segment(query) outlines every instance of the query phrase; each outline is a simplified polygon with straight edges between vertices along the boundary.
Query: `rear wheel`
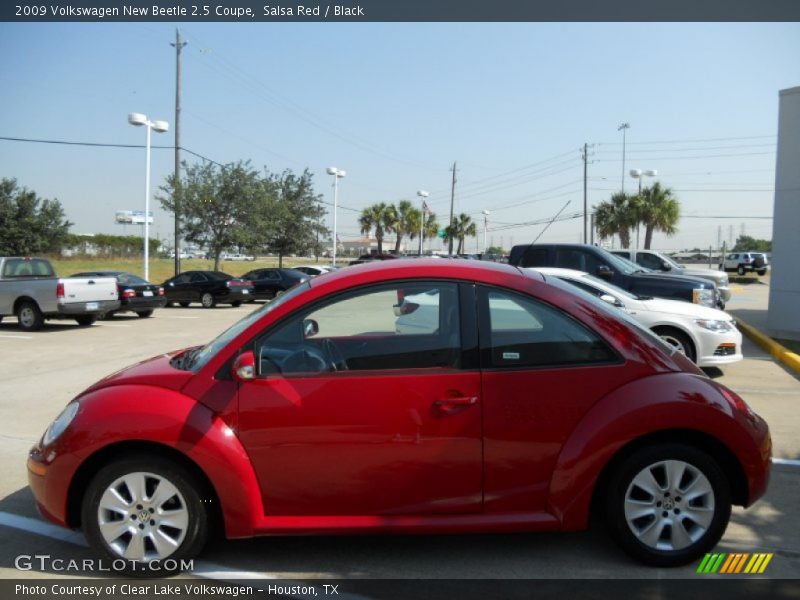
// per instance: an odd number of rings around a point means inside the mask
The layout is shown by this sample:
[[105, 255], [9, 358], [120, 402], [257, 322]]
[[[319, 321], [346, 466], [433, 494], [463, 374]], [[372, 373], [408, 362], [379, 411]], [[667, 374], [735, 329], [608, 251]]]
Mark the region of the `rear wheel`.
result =
[[44, 317], [41, 311], [35, 302], [26, 301], [21, 303], [18, 307], [16, 314], [18, 321], [19, 328], [25, 331], [36, 331], [42, 328], [44, 321]]
[[743, 265], [739, 265], [737, 269], [737, 274], [741, 276], [743, 276], [745, 273], [745, 269]]
[[74, 317], [79, 326], [89, 326], [93, 325], [96, 321], [99, 315], [91, 314], [93, 315], [82, 315]]
[[190, 304], [190, 302], [180, 302], [179, 305], [184, 308], [188, 307]]
[[242, 305], [242, 301], [235, 301], [231, 303], [232, 307], [236, 308], [241, 306]]
[[[127, 560], [127, 573], [148, 574], [143, 569], [145, 564], [154, 560], [163, 561], [168, 558], [177, 562], [194, 557], [202, 548], [207, 538], [209, 517], [201, 493], [201, 488], [188, 471], [171, 461], [154, 456], [142, 456], [117, 461], [102, 468], [89, 484], [82, 505], [82, 520], [84, 532], [91, 545], [103, 555], [113, 561]], [[152, 575], [163, 575], [163, 570]]]
[[668, 344], [676, 349], [683, 354], [693, 362], [696, 362], [696, 351], [693, 343], [689, 337], [684, 333], [676, 329], [669, 327], [660, 327], [653, 330], [660, 338]]
[[141, 311], [137, 312], [138, 317], [141, 318], [148, 318], [152, 316], [154, 311], [152, 310], [144, 310], [146, 311]]
[[606, 491], [606, 508], [609, 526], [614, 537], [626, 552], [645, 563], [657, 566], [668, 567], [686, 564], [698, 559], [715, 546], [724, 532], [730, 517], [731, 504], [729, 483], [719, 465], [708, 455], [698, 449], [680, 444], [661, 444], [642, 449], [625, 459], [613, 473]]
[[758, 270], [757, 272], [759, 276], [764, 276], [766, 273], [766, 269], [761, 269], [763, 270]]
[[211, 308], [215, 307], [216, 303], [214, 296], [210, 293], [206, 292], [201, 295], [201, 303], [204, 308]]

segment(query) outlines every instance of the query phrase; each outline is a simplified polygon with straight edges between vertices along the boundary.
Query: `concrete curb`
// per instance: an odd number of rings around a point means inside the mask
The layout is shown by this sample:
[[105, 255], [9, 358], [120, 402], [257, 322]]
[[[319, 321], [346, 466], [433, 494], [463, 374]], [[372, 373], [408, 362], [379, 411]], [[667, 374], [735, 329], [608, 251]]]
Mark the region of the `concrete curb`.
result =
[[800, 355], [796, 354], [774, 340], [762, 332], [745, 322], [741, 318], [734, 316], [738, 327], [746, 336], [765, 350], [777, 360], [799, 375], [800, 373]]

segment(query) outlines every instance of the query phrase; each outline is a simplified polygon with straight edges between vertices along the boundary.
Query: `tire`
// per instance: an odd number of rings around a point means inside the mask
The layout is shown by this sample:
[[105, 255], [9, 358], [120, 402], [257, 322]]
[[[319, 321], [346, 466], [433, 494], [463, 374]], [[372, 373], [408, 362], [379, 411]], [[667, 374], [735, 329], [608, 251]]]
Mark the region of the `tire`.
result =
[[89, 315], [81, 315], [74, 317], [79, 326], [91, 326], [97, 321], [98, 315], [93, 314]]
[[725, 271], [723, 264], [720, 264], [718, 270], [721, 271]]
[[665, 443], [640, 449], [622, 461], [611, 475], [606, 493], [606, 509], [607, 523], [614, 538], [627, 553], [646, 564], [662, 567], [673, 567], [687, 564], [698, 559], [715, 546], [724, 533], [730, 517], [731, 509], [730, 485], [721, 468], [709, 455], [693, 447], [675, 443]]
[[36, 303], [31, 301], [23, 301], [18, 307], [16, 313], [19, 328], [24, 331], [37, 331], [41, 329], [44, 323], [44, 316]]
[[214, 297], [211, 293], [207, 292], [201, 295], [200, 302], [204, 308], [214, 308], [216, 305], [216, 301]]
[[660, 338], [668, 344], [674, 347], [692, 361], [696, 363], [697, 356], [694, 344], [687, 334], [671, 327], [656, 327], [653, 330]]
[[154, 312], [152, 309], [150, 310], [146, 310], [137, 312], [137, 316], [140, 318], [148, 318], [152, 316]]
[[739, 265], [737, 268], [737, 273], [739, 276], [743, 276], [745, 273], [745, 269], [743, 265]]
[[764, 276], [766, 273], [766, 269], [761, 269], [763, 270], [758, 270], [757, 272], [759, 276]]
[[237, 308], [241, 306], [242, 305], [242, 301], [235, 301], [231, 303], [232, 307]]
[[[148, 571], [144, 566], [148, 561], [170, 559], [180, 564], [181, 560], [193, 558], [202, 550], [208, 536], [210, 516], [201, 488], [190, 473], [174, 462], [152, 455], [121, 459], [109, 464], [99, 470], [89, 484], [82, 500], [81, 515], [84, 534], [92, 547], [111, 562], [126, 559], [127, 566], [123, 574], [142, 576], [162, 576], [170, 571]], [[136, 483], [145, 490], [141, 498], [132, 498], [136, 493]], [[160, 547], [155, 544], [165, 538], [170, 541]], [[164, 497], [158, 498], [159, 487], [164, 490]], [[163, 566], [171, 564], [168, 560]]]
[[190, 302], [180, 302], [179, 305], [184, 308], [188, 307], [190, 304]]

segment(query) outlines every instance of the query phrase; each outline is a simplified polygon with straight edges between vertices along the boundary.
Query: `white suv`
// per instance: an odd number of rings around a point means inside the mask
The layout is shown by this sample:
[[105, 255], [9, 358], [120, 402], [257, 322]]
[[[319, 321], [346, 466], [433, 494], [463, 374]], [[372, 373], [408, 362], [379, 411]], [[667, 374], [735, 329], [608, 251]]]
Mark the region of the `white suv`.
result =
[[757, 252], [736, 252], [726, 255], [723, 262], [720, 266], [720, 270], [727, 271], [736, 271], [739, 275], [743, 275], [748, 271], [753, 271], [760, 275], [765, 275], [768, 267], [768, 260], [765, 254]]

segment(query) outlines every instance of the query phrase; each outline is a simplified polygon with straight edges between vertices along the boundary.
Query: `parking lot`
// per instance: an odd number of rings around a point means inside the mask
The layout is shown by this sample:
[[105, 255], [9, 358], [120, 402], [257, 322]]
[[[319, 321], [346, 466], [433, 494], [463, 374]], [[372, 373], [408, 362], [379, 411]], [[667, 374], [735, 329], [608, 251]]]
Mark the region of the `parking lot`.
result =
[[[81, 538], [40, 521], [27, 486], [25, 457], [50, 421], [73, 396], [98, 379], [139, 360], [176, 348], [207, 342], [226, 327], [252, 310], [254, 304], [235, 308], [225, 306], [210, 310], [198, 307], [162, 309], [150, 320], [124, 315], [81, 329], [71, 321], [51, 322], [39, 333], [22, 334], [10, 318], [0, 325], [0, 567], [3, 578], [55, 576], [40, 567], [18, 572], [14, 566], [16, 556], [43, 553], [67, 560], [93, 557]], [[696, 565], [670, 570], [657, 570], [636, 564], [626, 557], [597, 524], [587, 533], [442, 536], [287, 537], [211, 543], [196, 564], [196, 575], [219, 578], [251, 576], [298, 578], [330, 577], [411, 578], [568, 578], [592, 577], [651, 578], [693, 577]], [[800, 397], [800, 380], [745, 339], [745, 360], [710, 374], [742, 395], [771, 425], [776, 459], [768, 494], [751, 510], [736, 509], [718, 552], [767, 552], [776, 553], [765, 575], [778, 578], [797, 578], [800, 573], [800, 516], [796, 510], [800, 476], [800, 419], [797, 408]], [[746, 307], [748, 290], [736, 290]]]

